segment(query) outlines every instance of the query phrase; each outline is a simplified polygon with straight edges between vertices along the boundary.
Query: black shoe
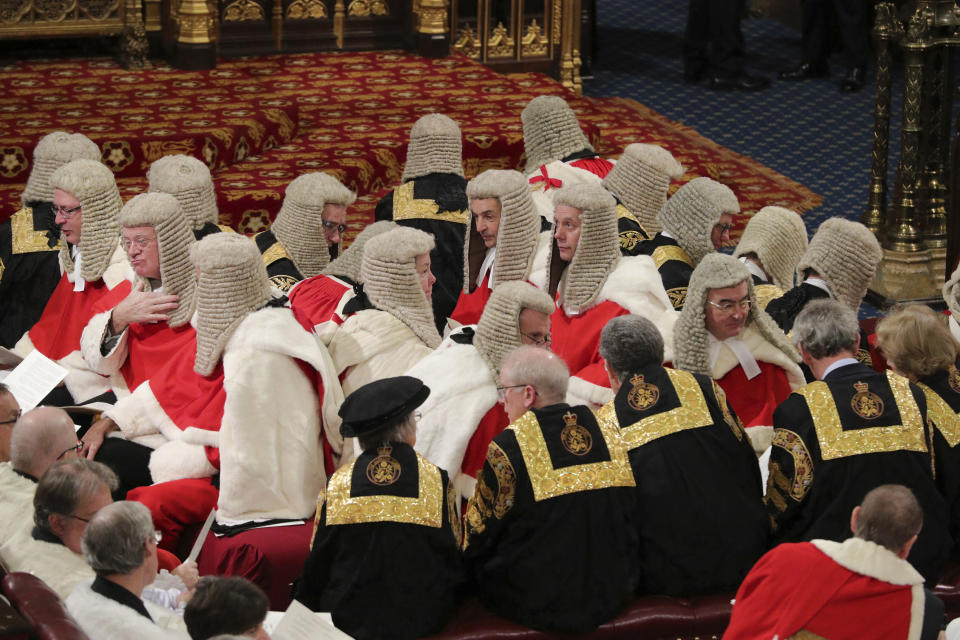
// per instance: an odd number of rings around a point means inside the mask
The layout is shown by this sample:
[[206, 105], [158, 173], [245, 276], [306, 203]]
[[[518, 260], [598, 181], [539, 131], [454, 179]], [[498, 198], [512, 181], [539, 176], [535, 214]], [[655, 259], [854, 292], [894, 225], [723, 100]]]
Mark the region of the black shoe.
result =
[[782, 71], [777, 75], [780, 80], [796, 81], [814, 78], [820, 78], [829, 76], [829, 66], [825, 63], [816, 64], [810, 63], [803, 63], [796, 67]]
[[840, 85], [840, 92], [857, 92], [863, 89], [865, 83], [866, 71], [865, 66], [861, 65], [850, 68], [844, 77]]
[[770, 84], [769, 78], [758, 76], [754, 76], [741, 72], [739, 75], [730, 77], [720, 76], [715, 76], [711, 78], [709, 86], [712, 90], [725, 91], [731, 91], [735, 90], [744, 91], [756, 91], [768, 88]]

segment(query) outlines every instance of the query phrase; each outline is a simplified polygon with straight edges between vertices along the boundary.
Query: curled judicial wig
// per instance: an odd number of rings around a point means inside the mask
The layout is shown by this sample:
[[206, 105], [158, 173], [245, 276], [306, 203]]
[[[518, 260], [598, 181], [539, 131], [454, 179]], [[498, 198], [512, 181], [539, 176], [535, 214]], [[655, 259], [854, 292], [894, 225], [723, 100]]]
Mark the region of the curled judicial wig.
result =
[[674, 329], [675, 368], [711, 376], [708, 331], [706, 327], [706, 306], [710, 290], [737, 286], [743, 282], [747, 282], [749, 299], [751, 304], [747, 322], [755, 328], [768, 342], [788, 356], [793, 362], [799, 362], [799, 354], [773, 320], [758, 307], [751, 276], [748, 270], [737, 258], [722, 253], [711, 253], [703, 258], [694, 270], [689, 283], [686, 302]]
[[192, 229], [198, 230], [208, 223], [217, 223], [219, 219], [215, 192], [209, 168], [202, 162], [194, 157], [183, 155], [169, 155], [154, 161], [147, 172], [148, 188], [150, 192], [161, 192], [170, 194], [177, 198]]
[[456, 122], [443, 114], [433, 113], [424, 116], [417, 120], [411, 129], [405, 164], [402, 176], [403, 182], [433, 173], [445, 173], [463, 176], [462, 155], [462, 133]]
[[739, 257], [751, 253], [756, 255], [776, 286], [788, 291], [793, 286], [796, 267], [808, 245], [806, 228], [800, 216], [794, 211], [776, 206], [768, 206], [761, 209], [750, 219], [736, 248], [733, 255]]
[[532, 99], [523, 110], [521, 114], [525, 151], [527, 159], [526, 174], [534, 171], [541, 166], [564, 158], [577, 152], [594, 150], [581, 128], [575, 113], [563, 98], [556, 96], [539, 96]]
[[797, 267], [800, 275], [807, 269], [813, 269], [826, 281], [832, 294], [856, 313], [882, 258], [882, 250], [876, 236], [863, 224], [835, 217], [822, 223], [812, 238]]
[[554, 207], [565, 205], [581, 211], [580, 218], [581, 228], [579, 240], [570, 264], [562, 260], [557, 250], [557, 240], [553, 238], [547, 259], [548, 279], [548, 292], [552, 295], [560, 290], [562, 307], [569, 313], [577, 313], [590, 307], [598, 296], [607, 278], [613, 271], [620, 258], [615, 199], [599, 184], [577, 184], [563, 187], [554, 194]]
[[321, 272], [327, 275], [343, 276], [355, 282], [360, 282], [360, 273], [363, 251], [367, 242], [371, 239], [398, 227], [396, 223], [384, 220], [375, 222], [365, 227], [354, 239], [348, 248], [336, 259], [332, 261]]
[[951, 275], [949, 279], [944, 284], [942, 290], [942, 296], [955, 320], [960, 319], [960, 266], [958, 266]]
[[[52, 173], [50, 181], [52, 186], [71, 194], [80, 202], [82, 218], [79, 248], [82, 257], [81, 276], [85, 281], [91, 282], [100, 279], [110, 263], [111, 258], [119, 243], [119, 224], [117, 216], [123, 204], [112, 171], [99, 161], [78, 159], [64, 165]], [[66, 272], [72, 272], [75, 265], [67, 243], [63, 244], [59, 256], [61, 265]]]
[[556, 309], [552, 297], [526, 281], [510, 281], [499, 284], [494, 288], [478, 323], [473, 344], [497, 379], [504, 359], [508, 354], [522, 344], [519, 325], [519, 314], [526, 309], [532, 309], [550, 316]]
[[[119, 221], [122, 227], [134, 227], [149, 226], [154, 228], [157, 236], [161, 280], [164, 293], [179, 296], [178, 307], [169, 313], [168, 325], [174, 328], [186, 324], [192, 316], [195, 287], [195, 278], [189, 258], [189, 251], [195, 239], [177, 199], [168, 193], [155, 192], [139, 194], [126, 203], [119, 213]], [[149, 279], [138, 277], [143, 283], [146, 290], [150, 290]]]
[[659, 225], [656, 218], [657, 214], [667, 201], [667, 195], [671, 180], [680, 178], [684, 172], [683, 168], [670, 152], [660, 146], [640, 143], [634, 143], [627, 146], [613, 168], [602, 181], [603, 186], [613, 194], [640, 222], [649, 231], [659, 230]]
[[55, 170], [73, 160], [84, 159], [100, 162], [101, 155], [99, 147], [83, 134], [58, 131], [48, 134], [39, 140], [34, 150], [32, 168], [20, 200], [24, 203], [39, 201], [48, 202], [53, 200], [54, 187], [49, 180]]
[[732, 190], [725, 185], [706, 177], [698, 177], [680, 187], [661, 209], [656, 218], [664, 230], [671, 233], [679, 245], [697, 265], [706, 255], [715, 251], [711, 238], [713, 229], [724, 213], [733, 215], [741, 211], [738, 201]]
[[[470, 200], [479, 199], [498, 198], [501, 209], [493, 271], [494, 278], [489, 284], [491, 290], [503, 282], [529, 279], [537, 249], [540, 231], [540, 218], [530, 194], [529, 184], [523, 174], [512, 170], [488, 170], [475, 177], [467, 184], [466, 193]], [[474, 288], [486, 251], [475, 225], [469, 225], [464, 245], [464, 291], [469, 292]]]
[[441, 339], [434, 323], [433, 308], [422, 288], [415, 264], [417, 256], [430, 253], [435, 245], [433, 236], [415, 229], [399, 226], [368, 241], [364, 249], [361, 266], [361, 280], [370, 302], [378, 309], [390, 313], [410, 328], [424, 344], [431, 348], [439, 346]]
[[218, 233], [209, 235], [190, 247], [190, 260], [197, 272], [196, 299], [196, 313], [197, 348], [194, 371], [203, 376], [209, 375], [220, 360], [225, 345], [237, 327], [247, 315], [265, 306], [270, 299], [270, 286], [266, 270], [256, 245], [252, 240], [239, 234]]
[[326, 242], [322, 220], [323, 208], [328, 204], [350, 206], [357, 196], [330, 174], [315, 172], [299, 176], [288, 185], [280, 211], [271, 226], [271, 231], [286, 250], [297, 269], [305, 278], [320, 274], [330, 261], [330, 252]]

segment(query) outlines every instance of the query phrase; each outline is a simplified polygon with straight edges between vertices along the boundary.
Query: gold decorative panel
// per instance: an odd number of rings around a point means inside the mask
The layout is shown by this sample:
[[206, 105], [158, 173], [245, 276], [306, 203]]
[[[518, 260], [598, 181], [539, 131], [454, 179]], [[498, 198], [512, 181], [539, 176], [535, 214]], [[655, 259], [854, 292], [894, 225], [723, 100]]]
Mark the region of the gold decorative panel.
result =
[[347, 13], [351, 16], [389, 16], [389, 8], [384, 0], [352, 0], [348, 6]]
[[514, 54], [515, 43], [507, 29], [502, 22], [498, 22], [497, 26], [494, 28], [488, 41], [488, 58], [499, 58], [512, 57]]
[[459, 32], [459, 36], [452, 48], [456, 51], [470, 58], [479, 60], [481, 56], [481, 44], [472, 25], [467, 24], [460, 28]]
[[324, 3], [319, 0], [296, 0], [287, 6], [286, 18], [292, 20], [313, 19], [328, 18], [328, 12]]
[[521, 41], [521, 55], [525, 57], [543, 56], [547, 54], [548, 38], [542, 33], [542, 29], [535, 19], [527, 26], [526, 32]]
[[225, 7], [223, 20], [226, 22], [256, 21], [265, 19], [264, 11], [261, 5], [254, 0], [236, 0]]

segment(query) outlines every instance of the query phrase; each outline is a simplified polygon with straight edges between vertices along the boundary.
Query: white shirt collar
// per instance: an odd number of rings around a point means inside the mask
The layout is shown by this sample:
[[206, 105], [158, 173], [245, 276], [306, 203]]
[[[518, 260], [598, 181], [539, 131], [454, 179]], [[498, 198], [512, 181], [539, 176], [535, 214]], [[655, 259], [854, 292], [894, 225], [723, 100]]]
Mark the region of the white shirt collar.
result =
[[765, 283], [769, 283], [769, 278], [765, 272], [754, 262], [745, 256], [738, 258], [746, 267], [751, 274], [761, 279]]
[[804, 282], [811, 285], [821, 289], [825, 291], [832, 297], [834, 296], [827, 282], [821, 278], [817, 277], [808, 277]]
[[74, 262], [73, 274], [74, 292], [82, 292], [85, 288], [85, 281], [81, 275], [82, 265], [82, 255], [76, 245], [71, 245], [71, 251]]
[[676, 239], [674, 235], [673, 235], [669, 232], [665, 230], [661, 230], [660, 233], [664, 237], [672, 239]]
[[711, 370], [714, 367], [722, 349], [725, 346], [730, 349], [736, 357], [748, 380], [751, 380], [760, 374], [761, 371], [756, 359], [750, 349], [745, 342], [738, 337], [733, 337], [720, 341], [711, 333], [707, 330], [708, 342], [709, 340], [708, 352]]
[[857, 364], [859, 361], [851, 357], [840, 359], [829, 365], [822, 375], [820, 379], [826, 378], [829, 373], [838, 368], [852, 364]]
[[491, 290], [494, 276], [494, 265], [496, 253], [496, 246], [495, 246], [488, 249], [485, 257], [480, 267], [476, 282], [477, 286], [481, 285], [485, 275], [489, 272], [488, 285]]

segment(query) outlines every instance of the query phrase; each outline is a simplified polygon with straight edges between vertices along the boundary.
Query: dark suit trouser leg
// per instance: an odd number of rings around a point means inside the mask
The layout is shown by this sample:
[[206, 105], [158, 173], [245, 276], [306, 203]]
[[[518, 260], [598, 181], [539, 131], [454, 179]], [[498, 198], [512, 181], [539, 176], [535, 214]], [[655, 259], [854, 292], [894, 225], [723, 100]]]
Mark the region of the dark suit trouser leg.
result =
[[710, 61], [718, 74], [729, 77], [738, 75], [742, 72], [744, 55], [744, 39], [740, 24], [743, 6], [742, 0], [709, 0], [709, 5], [711, 49]]
[[844, 61], [848, 67], [865, 66], [869, 57], [868, 34], [868, 7], [865, 0], [833, 0], [844, 49]]
[[816, 66], [820, 66], [826, 64], [829, 53], [829, 18], [832, 7], [831, 0], [803, 0], [802, 7], [802, 49], [801, 62]]
[[688, 13], [683, 42], [683, 53], [684, 71], [694, 73], [704, 71], [709, 63], [708, 52], [710, 33], [709, 29], [710, 25], [709, 4], [711, 0], [689, 0], [688, 7]]

